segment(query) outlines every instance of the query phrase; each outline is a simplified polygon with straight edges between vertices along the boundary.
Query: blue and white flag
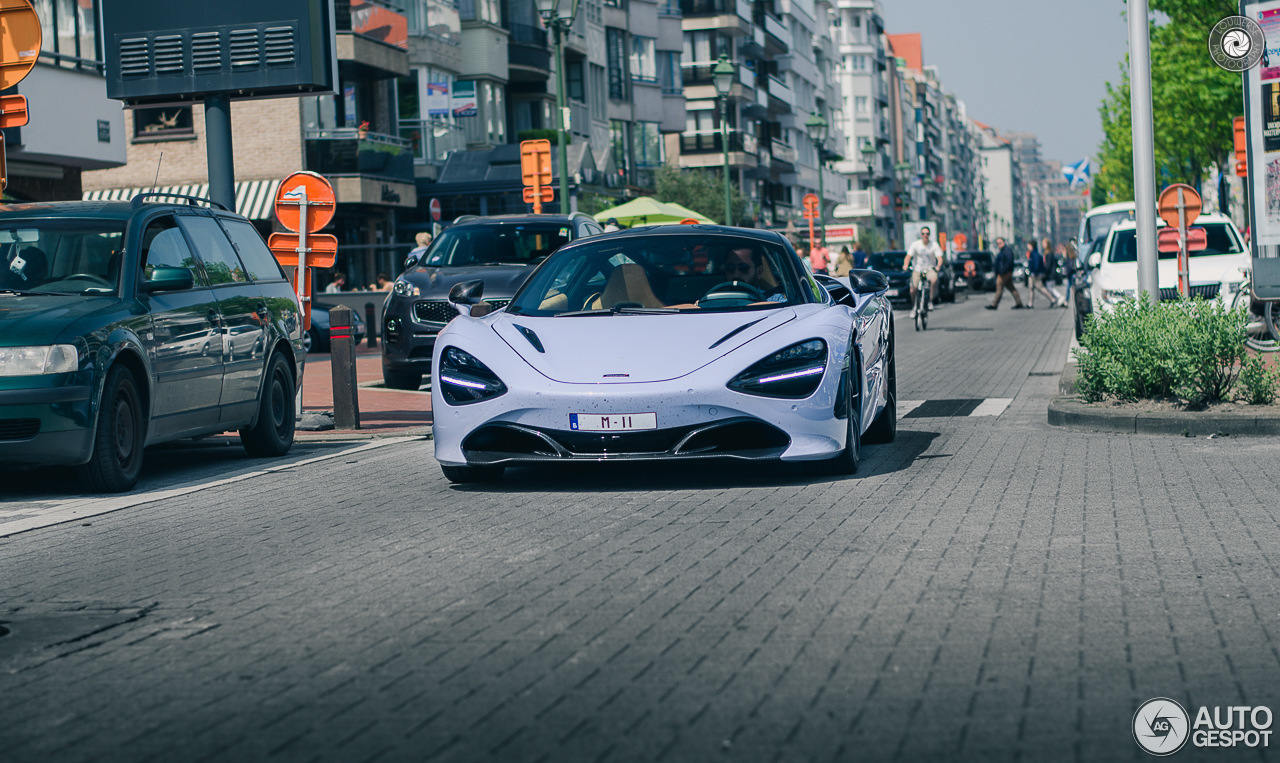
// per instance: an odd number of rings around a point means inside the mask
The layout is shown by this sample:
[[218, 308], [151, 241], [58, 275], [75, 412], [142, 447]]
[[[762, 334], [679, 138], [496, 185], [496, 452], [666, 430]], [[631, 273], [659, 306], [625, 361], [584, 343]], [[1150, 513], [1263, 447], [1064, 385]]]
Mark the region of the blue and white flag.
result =
[[1088, 184], [1090, 179], [1090, 161], [1087, 157], [1074, 164], [1066, 165], [1062, 168], [1062, 172], [1066, 180], [1070, 183], [1070, 187], [1074, 189], [1078, 183]]

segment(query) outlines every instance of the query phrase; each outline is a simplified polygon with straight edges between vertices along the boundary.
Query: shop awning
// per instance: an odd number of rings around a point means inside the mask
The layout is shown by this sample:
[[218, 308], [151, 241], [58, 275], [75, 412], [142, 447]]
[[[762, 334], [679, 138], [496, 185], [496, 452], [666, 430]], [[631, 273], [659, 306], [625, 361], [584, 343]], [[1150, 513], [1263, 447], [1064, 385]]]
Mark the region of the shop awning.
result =
[[[236, 212], [251, 220], [269, 220], [273, 214], [272, 207], [280, 181], [276, 180], [258, 180], [236, 182]], [[129, 200], [138, 194], [146, 192], [166, 193], [208, 198], [209, 184], [103, 189], [84, 192], [82, 198], [87, 201], [92, 200]]]

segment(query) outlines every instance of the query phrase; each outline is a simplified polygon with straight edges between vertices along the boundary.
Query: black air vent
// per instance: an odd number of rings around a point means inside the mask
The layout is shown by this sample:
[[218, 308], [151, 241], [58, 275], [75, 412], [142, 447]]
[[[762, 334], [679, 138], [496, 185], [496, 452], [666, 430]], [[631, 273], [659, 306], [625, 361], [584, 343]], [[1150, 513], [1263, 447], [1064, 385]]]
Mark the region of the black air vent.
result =
[[259, 44], [259, 33], [257, 29], [239, 29], [231, 31], [230, 36], [231, 62], [233, 68], [258, 67], [260, 63]]
[[132, 38], [120, 41], [119, 51], [120, 51], [121, 76], [146, 76], [150, 74], [149, 44], [147, 38]]
[[154, 69], [157, 74], [181, 74], [184, 68], [183, 39], [181, 35], [164, 35], [156, 37], [153, 44], [154, 58]]
[[265, 30], [265, 40], [266, 62], [268, 66], [281, 65], [294, 65], [296, 58], [294, 32], [291, 27], [271, 27]]
[[221, 70], [222, 66], [221, 36], [217, 31], [192, 34], [192, 66], [196, 72]]

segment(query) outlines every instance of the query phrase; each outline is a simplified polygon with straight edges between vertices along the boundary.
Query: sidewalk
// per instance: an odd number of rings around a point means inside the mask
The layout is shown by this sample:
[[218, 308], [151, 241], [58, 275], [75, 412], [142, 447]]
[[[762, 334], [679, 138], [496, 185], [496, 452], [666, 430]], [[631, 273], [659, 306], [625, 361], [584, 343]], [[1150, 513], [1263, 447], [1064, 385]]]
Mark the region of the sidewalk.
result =
[[[372, 349], [362, 345], [356, 349], [356, 359], [360, 429], [313, 431], [298, 429], [296, 436], [300, 439], [367, 439], [391, 436], [430, 436], [431, 398], [428, 388], [415, 392], [388, 389], [382, 386], [380, 347]], [[330, 354], [316, 353], [307, 356], [303, 380], [303, 414], [333, 411], [333, 390]]]

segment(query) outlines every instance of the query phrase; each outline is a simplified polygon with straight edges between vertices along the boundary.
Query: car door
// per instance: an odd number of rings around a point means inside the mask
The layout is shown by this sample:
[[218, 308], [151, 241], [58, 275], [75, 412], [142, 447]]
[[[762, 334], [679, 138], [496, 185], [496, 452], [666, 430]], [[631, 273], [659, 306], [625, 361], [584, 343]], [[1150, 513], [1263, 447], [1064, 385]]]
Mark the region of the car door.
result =
[[140, 279], [144, 282], [160, 267], [185, 268], [192, 273], [194, 286], [191, 290], [148, 293], [139, 288], [138, 300], [151, 315], [151, 332], [143, 337], [156, 377], [152, 424], [154, 435], [165, 436], [210, 427], [218, 423], [223, 371], [222, 346], [222, 315], [205, 273], [193, 253], [189, 243], [171, 214], [148, 221], [139, 242]]
[[258, 286], [249, 279], [247, 272], [223, 230], [211, 216], [197, 215], [182, 216], [181, 222], [203, 264], [223, 318], [221, 421], [230, 426], [250, 420], [256, 411], [259, 386], [265, 369], [269, 312]]

